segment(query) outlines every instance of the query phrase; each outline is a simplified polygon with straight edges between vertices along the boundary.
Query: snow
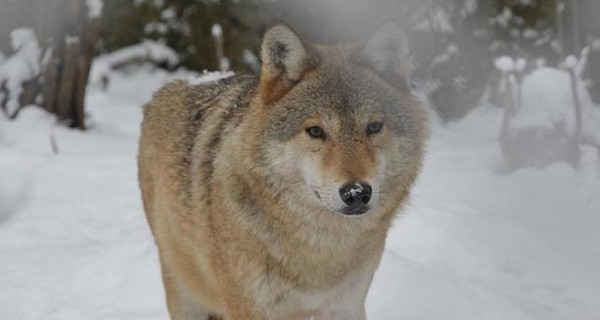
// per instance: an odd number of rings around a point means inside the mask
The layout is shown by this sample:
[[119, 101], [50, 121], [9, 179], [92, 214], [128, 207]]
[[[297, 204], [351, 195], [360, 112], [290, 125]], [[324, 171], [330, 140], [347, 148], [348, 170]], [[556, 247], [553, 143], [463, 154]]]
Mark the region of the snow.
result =
[[505, 56], [501, 56], [495, 60], [495, 67], [499, 70], [505, 73], [514, 71], [515, 67], [515, 62], [511, 57]]
[[223, 30], [219, 23], [215, 23], [211, 28], [211, 33], [213, 38], [221, 38], [223, 35]]
[[[600, 249], [595, 245], [600, 238], [597, 229], [600, 225], [600, 180], [599, 169], [594, 157], [587, 157], [579, 172], [560, 162], [544, 170], [526, 169], [504, 176], [496, 173], [501, 164], [496, 138], [501, 120], [500, 111], [482, 108], [460, 123], [453, 124], [446, 128], [435, 126], [424, 172], [414, 193], [409, 213], [397, 222], [389, 238], [386, 255], [374, 283], [375, 293], [370, 297], [369, 308], [374, 319], [594, 319], [600, 311], [596, 298], [600, 292], [600, 274], [593, 270], [600, 268]], [[390, 317], [390, 304], [399, 312], [399, 317]]]
[[171, 67], [176, 66], [179, 62], [178, 54], [171, 48], [159, 42], [147, 39], [138, 44], [126, 47], [96, 58], [90, 72], [90, 82], [95, 85], [104, 78], [109, 78], [113, 69], [118, 68], [133, 63], [140, 63], [151, 62], [157, 64], [164, 63]]
[[502, 12], [498, 14], [495, 20], [501, 27], [506, 28], [507, 28], [509, 24], [511, 19], [514, 18], [514, 15], [510, 8], [506, 7], [505, 7]]
[[40, 66], [39, 59], [41, 55], [41, 50], [33, 30], [29, 28], [17, 28], [10, 32], [11, 44], [14, 54], [4, 59], [0, 59], [0, 85], [6, 81], [7, 88], [10, 94], [8, 100], [7, 107], [10, 113], [14, 112], [18, 107], [18, 98], [22, 92], [22, 88], [21, 84], [35, 77], [40, 71]]
[[174, 7], [170, 7], [166, 9], [164, 9], [161, 13], [161, 18], [164, 20], [171, 20], [176, 19], [176, 11]]
[[569, 69], [575, 69], [577, 66], [579, 61], [575, 55], [570, 55], [565, 59], [564, 63], [565, 67]]
[[516, 61], [515, 66], [515, 70], [518, 72], [522, 73], [527, 67], [527, 62], [526, 60], [522, 58], [518, 58]]
[[11, 38], [12, 48], [20, 57], [23, 61], [29, 65], [29, 69], [33, 72], [39, 72], [39, 65], [35, 63], [40, 55], [40, 50], [35, 34], [32, 29], [26, 28], [19, 28], [11, 31]]
[[230, 62], [228, 58], [226, 57], [222, 57], [219, 64], [219, 69], [224, 72], [229, 70], [230, 68]]
[[[443, 33], [450, 33], [454, 32], [454, 27], [453, 27], [448, 14], [443, 8], [435, 8], [428, 14], [427, 18], [418, 21], [415, 26], [415, 30], [424, 31], [432, 31]], [[468, 5], [467, 3], [463, 11], [463, 15], [467, 15], [469, 13], [464, 10], [468, 10]]]
[[159, 34], [165, 34], [168, 32], [169, 28], [166, 23], [158, 22], [150, 22], [144, 26], [144, 33], [147, 35], [155, 32]]
[[155, 62], [164, 62], [172, 66], [176, 65], [179, 61], [177, 53], [171, 48], [159, 42], [146, 39], [141, 43], [123, 48], [115, 51], [102, 57], [102, 62], [112, 65], [116, 65], [136, 60], [147, 60]]
[[464, 5], [461, 11], [461, 16], [464, 18], [475, 13], [477, 11], [478, 7], [478, 5], [477, 0], [466, 0], [464, 3]]
[[197, 85], [209, 83], [213, 82], [233, 76], [235, 74], [232, 72], [209, 72], [205, 70], [201, 75], [194, 75], [188, 76], [187, 81], [190, 85]]
[[[599, 316], [600, 276], [600, 195], [600, 169], [592, 149], [586, 149], [579, 170], [559, 162], [542, 169], [523, 169], [507, 175], [503, 173], [497, 138], [502, 116], [501, 110], [481, 106], [462, 121], [445, 125], [433, 120], [433, 132], [422, 174], [414, 190], [411, 205], [391, 230], [382, 262], [376, 274], [367, 302], [368, 319], [389, 320], [433, 319], [438, 320], [590, 320]], [[33, 107], [24, 110], [17, 121], [9, 122], [0, 116], [0, 262], [0, 319], [53, 320], [168, 319], [156, 249], [144, 216], [137, 184], [136, 152], [143, 105], [156, 88], [175, 78], [190, 79], [190, 72], [169, 73], [143, 65], [139, 70], [125, 73], [111, 71], [111, 83], [105, 92], [91, 85], [87, 98], [90, 129], [85, 132], [70, 130], [56, 124], [52, 117]], [[541, 70], [529, 83], [545, 77], [547, 81], [564, 81], [564, 75], [552, 70]], [[60, 152], [53, 154], [50, 137], [55, 140]], [[214, 81], [220, 75], [211, 73], [206, 81]], [[552, 94], [550, 85], [547, 92], [533, 91], [542, 95]]]
[[[518, 110], [516, 115], [511, 121], [511, 127], [516, 130], [531, 128], [537, 129], [541, 132], [549, 132], [564, 127], [566, 133], [574, 134], [576, 126], [575, 110], [573, 106], [573, 93], [571, 87], [571, 79], [568, 71], [545, 67], [533, 71], [523, 79], [523, 107]], [[600, 108], [594, 106], [583, 82], [578, 80], [578, 93], [582, 106], [582, 130], [584, 140], [595, 142], [600, 142]], [[578, 65], [577, 59], [573, 57], [573, 61], [567, 62], [573, 69]]]
[[103, 5], [103, 0], [86, 0], [86, 4], [88, 8], [88, 19], [94, 19], [99, 18], [102, 14]]
[[432, 66], [436, 66], [442, 64], [448, 63], [452, 59], [459, 53], [458, 47], [457, 46], [453, 44], [449, 44], [444, 52], [435, 57], [435, 58], [431, 63]]
[[77, 36], [67, 35], [64, 40], [65, 42], [65, 44], [70, 45], [75, 44], [79, 42], [80, 42], [80, 38]]
[[134, 0], [133, 2], [135, 6], [140, 6], [143, 4], [148, 4], [152, 5], [157, 8], [163, 8], [165, 5], [165, 0]]
[[260, 63], [258, 57], [250, 50], [246, 48], [242, 50], [242, 59], [245, 64], [250, 67], [253, 71], [257, 72], [260, 68]]
[[539, 36], [539, 32], [537, 30], [530, 28], [526, 28], [523, 32], [523, 37], [526, 39], [534, 39], [538, 37]]
[[450, 33], [454, 32], [454, 28], [451, 23], [447, 12], [440, 8], [435, 8], [431, 14], [431, 20], [434, 25], [433, 28], [435, 30], [444, 33]]

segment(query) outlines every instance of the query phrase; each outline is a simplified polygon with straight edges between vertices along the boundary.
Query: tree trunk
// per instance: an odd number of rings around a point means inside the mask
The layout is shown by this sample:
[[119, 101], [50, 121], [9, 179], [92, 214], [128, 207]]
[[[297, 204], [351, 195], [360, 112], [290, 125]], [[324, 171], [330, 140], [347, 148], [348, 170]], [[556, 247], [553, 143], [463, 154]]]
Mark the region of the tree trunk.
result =
[[95, 51], [97, 19], [88, 19], [88, 9], [84, 0], [39, 0], [37, 7], [36, 16], [39, 17], [37, 28], [39, 32], [41, 45], [45, 52], [45, 64], [41, 77], [43, 83], [42, 96], [42, 106], [47, 110], [57, 115], [59, 119], [64, 121], [71, 127], [85, 129], [85, 116], [84, 109], [86, 86], [91, 64]]
[[558, 6], [563, 6], [563, 11], [557, 17], [557, 25], [559, 37], [558, 37], [563, 49], [563, 53], [565, 56], [571, 54], [579, 55], [583, 48], [581, 28], [582, 22], [580, 18], [580, 4], [579, 0], [560, 1]]
[[571, 18], [572, 28], [571, 32], [572, 36], [572, 52], [577, 55], [579, 55], [581, 51], [582, 47], [580, 27], [581, 22], [579, 13], [580, 5], [579, 0], [571, 0]]
[[571, 88], [573, 95], [573, 99], [575, 114], [576, 125], [575, 138], [579, 144], [581, 143], [582, 131], [582, 107], [581, 102], [579, 97], [577, 79], [576, 71], [572, 68], [568, 68], [568, 72], [570, 76], [571, 84]]

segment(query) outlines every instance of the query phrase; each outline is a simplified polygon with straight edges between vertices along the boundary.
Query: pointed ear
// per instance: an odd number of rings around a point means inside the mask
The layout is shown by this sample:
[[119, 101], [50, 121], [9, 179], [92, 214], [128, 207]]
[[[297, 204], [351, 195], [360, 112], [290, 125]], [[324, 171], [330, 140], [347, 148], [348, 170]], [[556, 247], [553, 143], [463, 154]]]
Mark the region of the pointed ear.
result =
[[264, 37], [261, 50], [261, 54], [262, 64], [260, 78], [260, 90], [263, 100], [268, 102], [279, 98], [301, 80], [305, 73], [317, 66], [318, 60], [316, 55], [312, 48], [303, 42], [300, 37], [287, 27], [283, 25], [276, 25], [268, 30]]
[[393, 21], [389, 21], [378, 28], [372, 36], [367, 41], [360, 45], [354, 55], [355, 61], [373, 70], [385, 80], [394, 86], [403, 89], [408, 89], [408, 85], [412, 70], [412, 66], [410, 60], [408, 42], [405, 34], [399, 25]]

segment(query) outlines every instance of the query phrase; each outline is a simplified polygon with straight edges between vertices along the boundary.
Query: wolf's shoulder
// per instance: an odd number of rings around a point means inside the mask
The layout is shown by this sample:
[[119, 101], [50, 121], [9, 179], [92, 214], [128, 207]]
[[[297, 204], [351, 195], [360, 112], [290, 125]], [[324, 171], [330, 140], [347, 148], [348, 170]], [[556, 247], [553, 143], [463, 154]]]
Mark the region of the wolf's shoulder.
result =
[[144, 110], [145, 118], [153, 117], [186, 119], [190, 117], [190, 113], [194, 114], [212, 107], [216, 105], [226, 105], [234, 103], [244, 103], [255, 90], [258, 82], [256, 76], [248, 75], [234, 75], [232, 76], [212, 81], [195, 83], [194, 81], [176, 80], [169, 83], [156, 91], [150, 102], [145, 105]]
[[256, 77], [251, 75], [235, 75], [210, 82], [189, 85], [189, 91], [188, 100], [192, 105], [203, 104], [209, 104], [217, 101], [228, 100], [245, 97], [251, 94], [257, 86], [258, 81]]

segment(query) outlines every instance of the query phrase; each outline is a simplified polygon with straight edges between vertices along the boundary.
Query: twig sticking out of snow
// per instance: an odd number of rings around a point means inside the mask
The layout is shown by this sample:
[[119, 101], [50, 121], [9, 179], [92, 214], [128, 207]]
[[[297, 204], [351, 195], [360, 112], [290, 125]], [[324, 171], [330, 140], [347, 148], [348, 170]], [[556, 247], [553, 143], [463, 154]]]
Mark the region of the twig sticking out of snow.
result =
[[575, 111], [576, 125], [575, 138], [578, 144], [580, 144], [582, 139], [582, 106], [578, 92], [577, 74], [576, 70], [579, 60], [573, 55], [569, 55], [563, 63], [564, 66], [567, 70], [570, 76], [571, 83], [571, 87]]
[[50, 136], [50, 142], [52, 150], [55, 155], [59, 153], [59, 149], [54, 135], [52, 133]]

